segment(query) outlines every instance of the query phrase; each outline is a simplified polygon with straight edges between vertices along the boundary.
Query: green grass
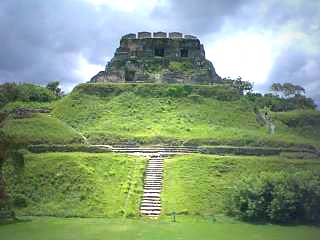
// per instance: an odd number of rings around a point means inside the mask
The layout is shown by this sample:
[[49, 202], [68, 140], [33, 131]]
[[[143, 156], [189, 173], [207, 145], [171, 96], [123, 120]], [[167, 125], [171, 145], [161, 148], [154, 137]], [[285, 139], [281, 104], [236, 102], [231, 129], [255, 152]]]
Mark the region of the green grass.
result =
[[139, 204], [142, 192], [143, 175], [145, 166], [145, 158], [131, 157], [124, 155], [120, 155], [109, 153], [102, 154], [84, 153], [46, 153], [42, 154], [27, 154], [24, 166], [15, 166], [15, 164], [8, 162], [5, 168], [5, 176], [8, 188], [8, 192], [15, 203], [17, 213], [25, 215], [37, 215], [71, 217], [73, 216], [84, 217], [105, 217], [124, 216], [133, 217], [138, 215]]
[[293, 129], [302, 136], [304, 136], [316, 140], [314, 141], [319, 141], [320, 131], [320, 113], [319, 111], [315, 111], [309, 110], [305, 111], [299, 110], [301, 111], [281, 112], [277, 113], [273, 113], [273, 117], [288, 126], [289, 126], [289, 128]]
[[172, 223], [168, 221], [145, 221], [112, 219], [70, 219], [48, 218], [28, 218], [19, 223], [0, 226], [0, 233], [1, 239], [10, 240], [18, 240], [22, 239], [27, 240], [82, 240], [105, 239], [116, 240], [120, 239], [127, 240], [161, 240], [165, 239], [176, 240], [192, 240], [196, 239], [207, 240], [217, 239], [222, 240], [319, 240], [320, 228], [316, 227], [300, 226], [255, 225], [232, 221], [224, 220], [218, 220], [213, 223], [209, 220], [197, 220], [179, 217], [177, 223]]
[[14, 102], [10, 102], [1, 108], [1, 111], [10, 111], [19, 108], [36, 109], [53, 109], [54, 105], [58, 101], [46, 102], [27, 102], [18, 101]]
[[320, 164], [319, 159], [299, 159], [293, 155], [265, 157], [245, 156], [218, 156], [195, 154], [190, 155], [178, 156], [165, 160], [164, 181], [164, 187], [162, 197], [163, 214], [169, 214], [174, 211], [181, 214], [200, 215], [208, 216], [218, 214], [224, 211], [224, 207], [226, 195], [240, 177], [257, 174], [261, 172], [272, 172], [281, 171], [294, 172], [303, 170], [320, 171]]
[[[224, 91], [221, 86], [194, 86], [188, 93], [188, 89], [177, 97], [169, 97], [172, 86], [163, 85], [97, 84], [85, 84], [77, 87], [72, 93], [57, 104], [53, 111], [54, 116], [60, 119], [86, 135], [91, 143], [105, 143], [109, 144], [134, 141], [143, 144], [159, 144], [163, 143], [176, 144], [194, 144], [201, 145], [224, 144], [233, 145], [276, 146], [311, 145], [319, 147], [320, 134], [316, 133], [310, 136], [299, 131], [300, 127], [291, 128], [280, 120], [276, 120], [276, 135], [269, 135], [267, 128], [258, 124], [251, 105], [242, 99], [230, 101], [223, 101], [218, 96]], [[198, 94], [196, 99], [191, 96]]]
[[4, 122], [3, 129], [6, 135], [10, 137], [13, 141], [21, 144], [32, 143], [36, 144], [40, 143], [55, 144], [61, 144], [80, 143], [84, 141], [82, 136], [75, 130], [69, 126], [58, 119], [51, 116], [47, 114], [33, 114], [32, 117], [25, 118], [21, 119], [16, 119], [11, 116]]

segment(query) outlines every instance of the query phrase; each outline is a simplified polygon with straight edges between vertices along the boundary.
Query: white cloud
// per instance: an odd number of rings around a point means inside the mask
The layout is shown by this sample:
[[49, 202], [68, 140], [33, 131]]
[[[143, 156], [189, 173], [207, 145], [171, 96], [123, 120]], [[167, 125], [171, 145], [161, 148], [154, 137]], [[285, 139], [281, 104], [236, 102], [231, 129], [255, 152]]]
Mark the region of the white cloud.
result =
[[138, 11], [144, 13], [150, 13], [157, 3], [159, 1], [157, 0], [110, 0], [84, 0], [98, 7], [105, 6], [107, 6], [115, 10], [120, 11], [127, 12], [131, 12]]
[[77, 68], [73, 70], [73, 71], [75, 75], [80, 81], [81, 82], [87, 82], [96, 74], [104, 69], [104, 66], [100, 65], [93, 64], [89, 63], [87, 59], [81, 54], [79, 54], [78, 59], [78, 64]]
[[207, 58], [212, 60], [218, 74], [219, 74], [223, 77], [230, 77], [234, 78], [240, 76], [245, 80], [253, 82], [257, 84], [261, 84], [267, 81], [270, 70], [271, 70], [274, 57], [271, 40], [270, 42], [268, 38], [258, 33], [245, 33], [241, 32], [224, 38], [220, 38], [212, 43], [207, 45]]

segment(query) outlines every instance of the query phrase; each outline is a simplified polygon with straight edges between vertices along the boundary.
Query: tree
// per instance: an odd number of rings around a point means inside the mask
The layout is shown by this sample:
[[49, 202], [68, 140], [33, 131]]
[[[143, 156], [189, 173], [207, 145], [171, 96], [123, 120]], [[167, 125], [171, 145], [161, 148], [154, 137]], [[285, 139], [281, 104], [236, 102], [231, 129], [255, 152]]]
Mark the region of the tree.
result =
[[277, 96], [279, 92], [280, 94], [283, 90], [283, 88], [281, 84], [279, 83], [273, 83], [271, 87], [271, 90], [273, 93], [274, 91]]
[[60, 87], [59, 89], [60, 82], [58, 81], [51, 81], [53, 82], [49, 82], [46, 87], [48, 89], [53, 92], [56, 96], [60, 97], [64, 94], [63, 93], [61, 89]]
[[292, 97], [292, 96], [305, 94], [305, 89], [302, 87], [298, 85], [296, 85], [289, 83], [283, 83], [285, 84], [277, 83], [273, 83], [271, 87], [271, 91], [275, 93], [275, 95], [281, 95], [285, 97]]
[[[235, 88], [239, 89], [240, 94], [243, 95], [244, 95], [245, 92], [251, 92], [253, 88], [253, 84], [248, 81], [243, 81], [241, 77], [240, 76], [234, 80], [232, 80], [232, 84]], [[225, 80], [230, 80], [230, 78], [228, 78]]]
[[[1, 128], [0, 129], [0, 212], [8, 207], [8, 198], [5, 191], [5, 183], [3, 175], [3, 165], [8, 155], [10, 142], [8, 138], [2, 130]], [[7, 114], [3, 113], [1, 113], [0, 116], [0, 128], [7, 116]]]

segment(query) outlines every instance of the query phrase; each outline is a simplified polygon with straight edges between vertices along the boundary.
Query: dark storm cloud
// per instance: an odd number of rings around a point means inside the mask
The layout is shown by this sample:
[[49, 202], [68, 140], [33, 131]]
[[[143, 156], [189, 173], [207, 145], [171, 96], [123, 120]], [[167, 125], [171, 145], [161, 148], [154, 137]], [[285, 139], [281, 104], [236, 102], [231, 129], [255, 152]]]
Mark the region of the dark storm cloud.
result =
[[168, 29], [194, 33], [198, 35], [215, 32], [219, 30], [223, 24], [224, 20], [228, 17], [231, 17], [241, 10], [243, 6], [247, 5], [247, 4], [253, 0], [226, 0], [222, 1], [216, 0], [200, 0], [196, 1], [192, 0], [171, 0], [166, 7], [162, 8], [158, 7], [155, 8], [152, 15], [158, 21], [162, 22]]
[[21, 81], [34, 82], [43, 84], [55, 79], [58, 79], [66, 85], [73, 85], [81, 80], [72, 72], [77, 66], [77, 62], [81, 53], [90, 63], [104, 65], [106, 62], [106, 57], [112, 55], [120, 36], [124, 33], [130, 24], [132, 29], [137, 29], [135, 21], [130, 21], [130, 16], [117, 12], [112, 11], [106, 7], [96, 8], [94, 6], [83, 1], [61, 0], [50, 1], [34, 0], [22, 1], [2, 0], [0, 3], [0, 27], [1, 37], [0, 60], [0, 82], [11, 81]]
[[307, 91], [308, 95], [319, 101], [320, 99], [320, 53], [316, 54], [309, 54], [301, 50], [292, 48], [289, 48], [281, 54], [276, 60], [274, 64], [275, 65], [271, 73], [269, 78], [271, 82], [281, 82], [279, 83], [289, 82], [303, 86]]
[[241, 31], [247, 33], [271, 32], [276, 37], [287, 31], [301, 32], [307, 40], [304, 46], [295, 47], [296, 42], [289, 46], [280, 46], [278, 56], [275, 60], [268, 81], [264, 86], [271, 85], [271, 81], [292, 82], [305, 86], [311, 95], [320, 101], [319, 90], [320, 75], [319, 70], [319, 47], [317, 47], [320, 37], [320, 0], [282, 0], [264, 0], [260, 1], [248, 0], [167, 0], [167, 4], [159, 4], [150, 13], [144, 12], [143, 5], [139, 6], [140, 12], [127, 12], [110, 9], [105, 5], [98, 8], [84, 0], [0, 0], [0, 32], [1, 36], [0, 55], [0, 82], [9, 81], [32, 82], [44, 84], [52, 80], [60, 80], [66, 86], [73, 86], [83, 80], [73, 71], [78, 68], [79, 54], [92, 64], [106, 65], [106, 57], [112, 56], [122, 34], [144, 30], [155, 31], [161, 30], [174, 31], [198, 35], [209, 46], [210, 35], [214, 35], [214, 39], [232, 37], [234, 33]]

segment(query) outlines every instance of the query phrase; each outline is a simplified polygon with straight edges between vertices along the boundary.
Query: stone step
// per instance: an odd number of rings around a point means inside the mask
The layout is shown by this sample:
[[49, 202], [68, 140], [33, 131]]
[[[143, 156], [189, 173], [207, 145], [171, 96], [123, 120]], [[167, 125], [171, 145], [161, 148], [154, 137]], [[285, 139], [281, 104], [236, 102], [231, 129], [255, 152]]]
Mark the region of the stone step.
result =
[[184, 151], [198, 151], [200, 150], [196, 148], [184, 147], [177, 147], [171, 148], [167, 147], [161, 148], [129, 148], [126, 147], [122, 148], [114, 148], [111, 150], [116, 151], [133, 151], [142, 152], [146, 152], [157, 153], [154, 155], [158, 156], [158, 153], [164, 152], [169, 151], [167, 152]]
[[159, 199], [158, 199], [146, 197], [145, 196], [142, 200], [142, 202], [150, 202], [157, 203], [161, 203], [160, 197]]
[[160, 195], [161, 191], [162, 190], [158, 190], [154, 189], [152, 190], [144, 190], [144, 194], [155, 193], [159, 193]]
[[144, 207], [150, 207], [161, 208], [161, 204], [157, 203], [143, 203], [140, 205], [140, 209]]
[[142, 210], [139, 212], [145, 215], [158, 215], [156, 216], [160, 215], [161, 211], [159, 210]]
[[141, 207], [140, 210], [143, 211], [145, 210], [150, 211], [161, 211], [161, 207]]
[[151, 198], [149, 199], [143, 199], [141, 200], [141, 204], [156, 204], [161, 205], [161, 204], [160, 200], [155, 199]]
[[153, 193], [151, 194], [144, 194], [143, 199], [152, 199], [161, 201], [160, 196], [160, 194], [156, 195], [151, 195], [153, 194], [155, 193]]
[[161, 206], [161, 205], [160, 201], [143, 201], [145, 202], [141, 202], [141, 206], [146, 205], [154, 205]]
[[144, 186], [144, 188], [142, 189], [147, 190], [161, 190], [162, 189], [161, 186]]
[[161, 210], [161, 205], [159, 204], [143, 204], [140, 206], [140, 210], [141, 210], [145, 208], [156, 208], [160, 210]]
[[160, 193], [144, 193], [143, 196], [146, 197], [152, 197], [150, 198], [155, 197], [159, 197], [160, 199]]

